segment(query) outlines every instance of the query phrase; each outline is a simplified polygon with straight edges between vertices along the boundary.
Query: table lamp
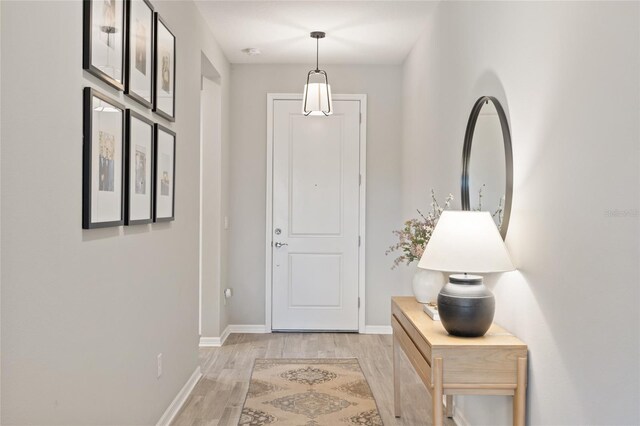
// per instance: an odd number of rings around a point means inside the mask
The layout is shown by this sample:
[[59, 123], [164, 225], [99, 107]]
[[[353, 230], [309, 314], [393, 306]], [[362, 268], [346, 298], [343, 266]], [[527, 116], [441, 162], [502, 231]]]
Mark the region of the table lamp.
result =
[[444, 211], [439, 219], [417, 267], [424, 269], [460, 273], [450, 275], [448, 283], [443, 287], [438, 296], [438, 310], [442, 324], [449, 334], [466, 337], [476, 337], [483, 336], [492, 324], [495, 310], [495, 299], [491, 291], [484, 285], [482, 276], [468, 273], [490, 273], [511, 271], [515, 269], [498, 229], [489, 212], [465, 211]]

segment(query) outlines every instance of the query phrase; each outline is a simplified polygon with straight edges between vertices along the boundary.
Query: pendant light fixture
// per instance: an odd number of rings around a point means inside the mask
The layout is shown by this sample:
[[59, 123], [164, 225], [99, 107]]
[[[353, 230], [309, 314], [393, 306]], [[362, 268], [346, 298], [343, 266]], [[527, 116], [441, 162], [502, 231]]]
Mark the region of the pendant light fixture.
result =
[[[323, 70], [320, 70], [318, 65], [319, 49], [319, 39], [324, 38], [326, 34], [320, 31], [315, 31], [310, 33], [310, 37], [316, 39], [317, 48], [316, 49], [316, 69], [309, 71], [304, 89], [302, 112], [305, 116], [314, 115], [323, 115], [328, 116], [333, 114], [331, 91], [328, 81], [327, 73]], [[320, 80], [312, 83], [311, 79]]]

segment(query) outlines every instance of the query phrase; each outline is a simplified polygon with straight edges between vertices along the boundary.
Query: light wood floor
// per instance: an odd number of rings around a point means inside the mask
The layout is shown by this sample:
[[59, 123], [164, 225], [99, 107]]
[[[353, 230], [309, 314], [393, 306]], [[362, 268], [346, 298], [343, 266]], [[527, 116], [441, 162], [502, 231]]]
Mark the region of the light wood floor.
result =
[[[430, 424], [431, 402], [426, 389], [405, 357], [401, 369], [403, 418], [396, 419], [393, 414], [392, 345], [392, 336], [330, 333], [275, 333], [271, 334], [232, 334], [221, 348], [201, 349], [200, 354], [203, 375], [172, 425], [237, 425], [248, 387], [254, 360], [258, 358], [357, 358], [374, 395], [385, 426], [402, 425], [418, 426]], [[445, 418], [445, 426], [456, 426], [453, 421]]]

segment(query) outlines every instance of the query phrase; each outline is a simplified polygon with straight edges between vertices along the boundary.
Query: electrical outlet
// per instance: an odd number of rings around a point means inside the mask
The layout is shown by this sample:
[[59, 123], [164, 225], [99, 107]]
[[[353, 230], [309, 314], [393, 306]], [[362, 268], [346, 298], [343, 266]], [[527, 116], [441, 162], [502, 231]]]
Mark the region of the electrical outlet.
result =
[[157, 378], [160, 378], [162, 375], [162, 360], [163, 354], [161, 353], [157, 355]]

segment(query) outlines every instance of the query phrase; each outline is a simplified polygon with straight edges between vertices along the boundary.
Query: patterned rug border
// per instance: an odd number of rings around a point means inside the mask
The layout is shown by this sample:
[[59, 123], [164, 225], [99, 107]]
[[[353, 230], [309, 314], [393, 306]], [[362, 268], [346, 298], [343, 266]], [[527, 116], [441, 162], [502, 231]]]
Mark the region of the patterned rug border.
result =
[[[382, 426], [384, 426], [384, 421], [381, 414], [380, 408], [376, 399], [372, 388], [366, 375], [357, 357], [353, 357], [351, 358], [255, 358], [253, 362], [249, 378], [249, 380], [242, 406], [241, 411], [244, 409], [247, 401], [250, 387], [256, 365], [259, 361], [261, 362], [270, 361], [283, 364], [287, 363], [296, 364], [303, 364], [307, 363], [316, 364], [320, 364], [324, 363], [331, 364], [338, 364], [342, 363], [345, 364], [349, 362], [353, 363], [355, 361], [366, 383], [370, 390], [373, 401], [379, 416]], [[238, 420], [238, 426], [241, 420], [242, 414]]]

